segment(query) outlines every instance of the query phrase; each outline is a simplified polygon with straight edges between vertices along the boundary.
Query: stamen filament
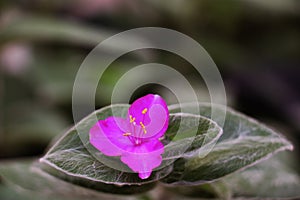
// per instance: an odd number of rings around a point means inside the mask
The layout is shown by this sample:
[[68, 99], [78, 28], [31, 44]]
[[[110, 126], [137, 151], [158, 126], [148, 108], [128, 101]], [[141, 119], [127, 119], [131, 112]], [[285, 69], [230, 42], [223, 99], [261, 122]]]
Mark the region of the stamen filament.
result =
[[145, 135], [147, 132], [147, 131], [144, 124], [141, 122], [140, 123], [140, 124]]

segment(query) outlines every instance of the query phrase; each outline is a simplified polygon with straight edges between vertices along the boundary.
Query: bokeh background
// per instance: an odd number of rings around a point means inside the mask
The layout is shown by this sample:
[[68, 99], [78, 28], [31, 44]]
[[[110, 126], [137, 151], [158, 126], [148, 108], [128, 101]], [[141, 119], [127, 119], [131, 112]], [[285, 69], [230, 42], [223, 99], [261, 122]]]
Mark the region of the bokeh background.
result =
[[[200, 43], [212, 57], [223, 76], [229, 105], [234, 108], [265, 123], [281, 132], [295, 144], [294, 156], [296, 161], [299, 155], [300, 131], [300, 0], [229, 0], [225, 2], [221, 0], [167, 0], [163, 1], [157, 0], [64, 0], [23, 0], [15, 1], [1, 0], [0, 5], [0, 160], [34, 157], [42, 155], [50, 141], [73, 124], [71, 105], [73, 84], [77, 71], [85, 57], [98, 43], [110, 36], [125, 30], [139, 27], [156, 26], [174, 29], [188, 35]], [[172, 66], [190, 79], [202, 99], [207, 101], [205, 86], [186, 61], [166, 52], [148, 49], [130, 53], [115, 61], [105, 73], [101, 80], [103, 89], [96, 94], [96, 103], [98, 108], [109, 104], [111, 92], [115, 82], [131, 67], [148, 62], [157, 62]], [[174, 96], [168, 90], [157, 85], [147, 85], [134, 92], [132, 99], [149, 92], [157, 92], [168, 97], [168, 103], [174, 102]], [[129, 43], [125, 42], [115, 46], [107, 46], [108, 51], [122, 48]], [[170, 77], [165, 77], [170, 81], [176, 82]]]

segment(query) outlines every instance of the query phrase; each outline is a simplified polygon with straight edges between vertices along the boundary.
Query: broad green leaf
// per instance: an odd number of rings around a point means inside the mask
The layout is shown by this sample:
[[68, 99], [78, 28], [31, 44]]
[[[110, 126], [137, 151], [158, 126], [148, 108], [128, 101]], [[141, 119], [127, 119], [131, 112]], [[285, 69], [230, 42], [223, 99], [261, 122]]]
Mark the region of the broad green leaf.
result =
[[[44, 170], [54, 175], [73, 183], [79, 184], [88, 187], [92, 187], [95, 189], [99, 189], [103, 191], [111, 192], [111, 187], [119, 188], [118, 192], [123, 193], [130, 193], [130, 189], [133, 193], [138, 191], [142, 192], [144, 188], [149, 189], [148, 183], [151, 187], [154, 182], [170, 173], [171, 169], [171, 166], [168, 167], [156, 172], [152, 173], [152, 176], [148, 179], [142, 180], [134, 173], [120, 171], [109, 167], [95, 158], [98, 156], [106, 157], [88, 143], [88, 136], [90, 128], [95, 124], [92, 114], [87, 117], [77, 124], [77, 128], [74, 127], [65, 133], [60, 140], [56, 142], [43, 158], [40, 159]], [[104, 119], [112, 115], [113, 110], [115, 116], [125, 117], [128, 109], [129, 105], [116, 105], [106, 107], [95, 112], [98, 119]], [[116, 161], [118, 165], [122, 165], [121, 161], [116, 157]], [[81, 138], [78, 134], [77, 129], [78, 129], [80, 132]], [[94, 155], [92, 155], [93, 151], [94, 149]], [[112, 157], [107, 158], [111, 159]]]
[[[137, 174], [132, 172], [126, 165], [122, 163], [118, 157], [107, 157], [93, 147], [89, 142], [88, 137], [90, 128], [95, 124], [95, 115], [91, 114], [78, 123], [77, 126], [72, 128], [64, 134], [60, 140], [56, 142], [43, 158], [40, 159], [44, 170], [53, 175], [73, 183], [79, 184], [83, 186], [90, 187], [104, 191], [111, 192], [110, 185], [123, 185], [123, 189], [130, 185], [133, 194], [135, 191], [133, 185], [141, 192], [143, 187], [148, 188], [148, 184], [152, 184], [168, 175], [172, 169], [172, 161], [177, 158], [184, 156], [188, 153], [195, 152], [201, 147], [214, 141], [221, 135], [222, 131], [220, 127], [212, 121], [204, 117], [187, 114], [177, 113], [170, 116], [170, 120], [169, 127], [162, 142], [165, 143], [165, 152], [163, 155], [164, 162], [161, 167], [156, 170], [152, 173], [151, 177], [145, 180], [140, 179]], [[112, 115], [126, 118], [129, 105], [113, 105], [101, 109], [95, 112], [97, 119], [104, 119]], [[130, 193], [129, 191], [120, 189], [118, 192], [123, 193]], [[114, 169], [114, 166], [121, 166], [123, 170], [119, 168]]]
[[167, 186], [166, 188], [174, 193], [177, 193], [186, 197], [193, 197], [215, 199], [257, 199], [266, 199], [276, 198], [295, 199], [300, 198], [300, 176], [292, 166], [296, 167], [295, 163], [290, 163], [296, 159], [288, 152], [280, 152], [269, 159], [257, 164], [257, 165], [250, 167], [241, 172], [234, 173], [218, 181], [194, 186]]
[[288, 166], [286, 159], [291, 157], [285, 151], [284, 153], [280, 153], [269, 159], [256, 165], [251, 167], [240, 173], [236, 173], [229, 176], [224, 179], [225, 184], [233, 191], [235, 197], [246, 197], [269, 198], [300, 198], [300, 176], [292, 167]]
[[17, 199], [32, 200], [37, 200], [41, 199], [50, 200], [83, 200], [81, 199], [87, 200], [102, 199], [115, 200], [122, 199], [129, 200], [133, 200], [138, 199], [138, 196], [133, 196], [129, 197], [123, 196], [112, 195], [85, 188], [66, 182], [46, 173], [39, 168], [38, 163], [34, 160], [21, 160], [5, 162], [0, 163], [0, 176], [3, 182], [0, 186], [0, 198], [2, 199], [19, 200]]
[[[170, 173], [172, 167], [168, 167], [156, 172], [152, 173], [152, 175], [149, 179], [143, 180], [138, 177], [136, 173], [124, 172], [109, 167], [96, 159], [97, 154], [93, 155], [86, 148], [92, 144], [84, 145], [82, 141], [88, 142], [88, 134], [90, 129], [94, 124], [95, 122], [92, 114], [87, 117], [77, 124], [77, 128], [82, 136], [81, 139], [77, 131], [74, 126], [60, 138], [40, 161], [44, 170], [53, 175], [61, 178], [69, 182], [102, 191], [106, 192], [123, 193], [131, 193], [142, 192], [151, 188], [157, 180], [165, 176]], [[126, 116], [126, 113], [129, 105], [117, 105], [106, 107], [95, 112], [98, 119], [104, 119], [112, 115], [112, 108], [114, 111], [114, 115], [122, 117]], [[115, 159], [118, 165], [122, 164], [119, 159]], [[96, 149], [95, 152], [103, 156]]]
[[[213, 149], [207, 149], [208, 153], [205, 157], [202, 156], [204, 152], [198, 152], [191, 157], [178, 159], [175, 163], [173, 172], [164, 179], [163, 182], [177, 184], [199, 184], [213, 181], [238, 170], [240, 170], [255, 164], [269, 157], [276, 152], [288, 149], [290, 150], [293, 148], [290, 142], [277, 133], [256, 121], [231, 109], [220, 106], [216, 106], [216, 111], [223, 113], [226, 109], [226, 119], [223, 128], [223, 134], [218, 142]], [[210, 104], [200, 104], [200, 114], [201, 116], [210, 117], [211, 108]], [[183, 105], [186, 111], [187, 110], [194, 114], [199, 114], [199, 113], [194, 113], [196, 104], [191, 103]], [[174, 105], [169, 108], [172, 113], [180, 112], [180, 105]], [[219, 119], [215, 119], [217, 123], [220, 123]]]

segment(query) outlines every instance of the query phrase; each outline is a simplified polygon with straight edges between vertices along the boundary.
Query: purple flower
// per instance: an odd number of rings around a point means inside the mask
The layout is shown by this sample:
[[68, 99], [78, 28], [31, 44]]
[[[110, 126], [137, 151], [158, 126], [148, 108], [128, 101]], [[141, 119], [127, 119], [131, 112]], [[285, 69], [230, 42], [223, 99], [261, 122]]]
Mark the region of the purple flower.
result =
[[160, 165], [162, 161], [162, 157], [161, 155], [164, 151], [164, 147], [160, 140], [168, 128], [169, 117], [169, 113], [166, 102], [158, 95], [149, 94], [136, 100], [130, 107], [127, 115], [127, 119], [112, 116], [97, 122], [90, 130], [90, 143], [105, 155], [110, 156], [120, 156], [123, 163], [124, 163], [135, 172], [139, 173], [139, 177], [142, 179], [148, 178], [151, 174], [152, 170]]

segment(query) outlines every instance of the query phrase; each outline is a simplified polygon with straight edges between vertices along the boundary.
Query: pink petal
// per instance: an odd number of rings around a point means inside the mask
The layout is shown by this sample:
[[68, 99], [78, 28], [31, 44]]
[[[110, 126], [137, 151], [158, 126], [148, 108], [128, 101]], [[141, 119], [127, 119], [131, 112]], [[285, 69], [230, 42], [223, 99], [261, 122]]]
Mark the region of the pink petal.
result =
[[153, 169], [157, 167], [161, 164], [162, 160], [162, 158], [161, 154], [162, 154], [164, 150], [163, 148], [163, 144], [158, 140], [156, 139], [151, 141], [142, 143], [141, 145], [135, 146], [129, 151], [123, 153], [121, 157], [121, 161], [126, 164], [135, 172], [139, 173], [139, 178], [144, 179], [148, 178], [151, 174]]
[[[146, 134], [139, 134], [138, 137], [149, 138], [153, 137], [158, 138], [162, 136], [165, 132], [167, 130], [169, 118], [169, 113], [167, 105], [165, 101], [158, 95], [149, 94], [136, 100], [130, 107], [128, 113], [128, 119], [130, 122], [130, 116], [135, 119], [136, 125], [140, 126], [141, 121], [146, 128]], [[144, 112], [146, 108], [146, 112], [142, 113]]]
[[155, 137], [155, 138], [159, 138], [163, 136], [163, 135], [166, 131], [168, 127], [169, 119], [169, 115], [168, 110], [167, 110], [162, 106], [158, 104], [155, 104], [150, 108], [149, 115], [151, 119], [151, 122], [147, 125], [145, 127], [147, 131], [147, 134], [143, 135], [144, 138]]
[[120, 156], [124, 150], [125, 149], [133, 145], [129, 138], [123, 135], [125, 131], [126, 127], [127, 121], [124, 119], [116, 117], [110, 117], [106, 119], [98, 121], [90, 130], [90, 142], [93, 146], [104, 154], [108, 156]]

